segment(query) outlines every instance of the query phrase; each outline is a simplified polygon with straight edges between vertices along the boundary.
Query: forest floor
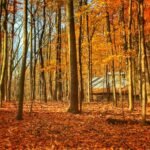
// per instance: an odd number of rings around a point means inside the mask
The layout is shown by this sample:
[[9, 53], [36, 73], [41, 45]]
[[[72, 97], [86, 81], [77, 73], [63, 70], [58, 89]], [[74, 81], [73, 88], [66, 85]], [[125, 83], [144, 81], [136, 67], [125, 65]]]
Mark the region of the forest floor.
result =
[[[16, 119], [16, 115], [17, 105], [14, 103], [4, 103], [3, 108], [0, 108], [0, 150], [29, 150], [68, 150], [88, 150], [95, 149], [93, 150], [110, 149], [134, 149], [143, 150], [145, 149], [150, 150], [150, 123], [142, 124], [141, 119], [141, 106], [137, 103], [135, 104], [135, 108], [132, 113], [127, 110], [127, 105], [115, 107], [111, 103], [101, 102], [85, 103], [83, 106], [83, 113], [79, 114], [72, 114], [67, 112], [68, 104], [59, 102], [51, 103], [46, 104], [36, 103], [35, 102], [31, 116], [29, 114], [30, 105], [25, 103], [24, 112], [24, 120], [18, 121]], [[150, 120], [150, 104], [147, 110], [147, 120]]]

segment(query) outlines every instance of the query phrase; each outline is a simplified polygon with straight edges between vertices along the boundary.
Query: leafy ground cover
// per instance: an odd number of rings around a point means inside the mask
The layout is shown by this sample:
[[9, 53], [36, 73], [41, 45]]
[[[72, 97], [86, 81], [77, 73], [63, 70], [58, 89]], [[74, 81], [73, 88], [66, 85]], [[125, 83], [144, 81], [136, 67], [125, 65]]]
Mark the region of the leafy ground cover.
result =
[[[65, 149], [67, 150], [74, 149], [82, 150], [87, 150], [96, 149], [94, 150], [105, 149], [150, 149], [150, 124], [141, 124], [140, 106], [138, 103], [135, 105], [135, 109], [132, 113], [128, 111], [126, 103], [124, 107], [120, 106], [116, 108], [112, 104], [104, 102], [97, 103], [85, 103], [83, 106], [83, 114], [76, 114], [67, 113], [66, 111], [68, 107], [68, 103], [49, 103], [47, 104], [35, 103], [33, 109], [33, 113], [29, 116], [29, 111], [30, 107], [29, 104], [25, 104], [24, 111], [24, 120], [18, 121], [15, 119], [16, 115], [16, 104], [10, 103], [4, 103], [3, 108], [0, 108], [0, 150], [10, 149], [17, 150], [23, 150], [27, 149], [38, 150], [54, 150], [56, 149], [61, 150]], [[147, 119], [150, 120], [150, 111], [149, 106], [147, 112], [148, 114]]]

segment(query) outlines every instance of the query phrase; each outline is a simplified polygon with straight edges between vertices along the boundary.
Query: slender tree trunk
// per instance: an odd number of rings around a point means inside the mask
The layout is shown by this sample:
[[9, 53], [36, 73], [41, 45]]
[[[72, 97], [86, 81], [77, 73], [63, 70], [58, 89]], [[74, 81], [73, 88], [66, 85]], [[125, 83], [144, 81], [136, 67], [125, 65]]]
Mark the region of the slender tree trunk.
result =
[[[109, 13], [110, 12], [106, 11], [106, 24], [107, 36], [107, 40], [108, 44], [111, 44], [111, 53], [112, 57], [114, 54], [113, 45], [112, 47], [113, 42], [112, 44], [111, 33], [110, 22], [109, 17]], [[111, 64], [112, 74], [112, 83], [113, 97], [114, 105], [117, 106], [116, 90], [115, 79], [115, 70], [114, 65], [114, 61], [113, 59]]]
[[8, 45], [7, 39], [7, 35], [8, 37], [7, 32], [7, 5], [6, 1], [1, 2], [3, 3], [4, 15], [4, 21], [2, 22], [3, 26], [4, 35], [3, 42], [4, 44], [2, 45], [4, 45], [2, 49], [3, 50], [2, 54], [3, 53], [2, 70], [1, 69], [0, 83], [0, 89], [1, 107], [2, 105], [2, 100], [4, 100], [5, 94], [5, 88], [4, 84], [7, 66], [7, 43]]
[[[52, 45], [51, 47], [52, 43], [52, 29], [51, 18], [50, 20], [49, 33], [49, 40], [48, 53], [48, 58], [47, 58], [49, 62], [51, 62], [52, 50]], [[48, 76], [49, 80], [49, 85], [50, 99], [53, 100], [54, 99], [53, 94], [54, 96], [53, 92], [53, 88], [52, 79], [52, 72], [51, 69]]]
[[68, 54], [66, 51], [65, 58], [66, 58], [65, 65], [66, 63], [65, 67], [66, 65], [65, 70], [65, 80], [66, 78], [65, 85], [65, 96], [66, 100], [70, 99], [70, 98], [69, 95], [70, 97], [69, 88], [69, 83], [68, 78], [69, 80], [69, 73], [70, 75], [69, 70], [68, 61], [69, 57], [68, 59]]
[[[120, 64], [119, 69], [119, 85], [120, 83], [119, 91], [120, 101], [122, 102], [123, 101], [122, 96], [122, 62], [120, 58], [119, 62], [119, 66]], [[123, 78], [123, 80], [124, 80], [124, 79]]]
[[[128, 81], [129, 83], [128, 88], [129, 102], [129, 109], [131, 112], [134, 108], [133, 101], [133, 86], [132, 71], [132, 56], [129, 56], [128, 61]], [[129, 0], [129, 14], [128, 29], [128, 51], [131, 51], [131, 32], [132, 18], [132, 0]]]
[[[45, 8], [46, 10], [46, 5], [45, 0], [43, 2], [44, 6], [43, 7], [43, 22], [42, 31], [39, 41], [39, 48], [40, 62], [41, 68], [44, 68], [44, 63], [43, 54], [42, 49], [43, 51], [42, 45], [43, 41], [42, 43], [43, 39], [43, 37], [45, 32], [46, 18], [46, 12]], [[46, 83], [45, 74], [43, 70], [40, 75], [41, 86], [43, 86], [41, 88], [43, 89], [43, 93], [42, 96], [44, 93], [44, 101], [47, 102], [47, 96]]]
[[[122, 0], [121, 3], [120, 15], [120, 19], [119, 22], [120, 20], [121, 30], [121, 35], [123, 43], [122, 46], [121, 46], [125, 53], [127, 51], [128, 47], [127, 38], [125, 28], [125, 23], [124, 14], [125, 10], [124, 5], [124, 0]], [[123, 105], [123, 98], [122, 94], [121, 87], [120, 88], [120, 98], [122, 102], [122, 107]], [[122, 61], [120, 60], [119, 60], [120, 62], [120, 67], [119, 71], [121, 74], [122, 70], [122, 66], [121, 68]], [[123, 81], [121, 81], [122, 79], [121, 80], [122, 76], [120, 73], [120, 87], [122, 84], [121, 82]]]
[[[141, 38], [140, 23], [140, 2], [138, 2], [138, 32], [139, 30], [138, 37], [138, 51], [139, 49], [138, 56], [138, 63], [139, 77], [141, 79]], [[139, 98], [142, 103], [142, 81], [143, 80], [139, 80]]]
[[36, 37], [37, 39], [36, 31], [36, 27], [35, 23], [36, 25], [35, 20], [33, 17], [33, 21], [34, 35], [34, 56], [33, 69], [33, 100], [37, 99], [36, 98], [36, 70], [37, 58], [36, 45]]
[[62, 75], [61, 66], [61, 8], [58, 8], [57, 24], [57, 35], [58, 33], [57, 38], [57, 44], [56, 51], [57, 49], [56, 56], [56, 76], [55, 83], [56, 81], [55, 86], [55, 96], [56, 100], [62, 100], [63, 93], [62, 92], [62, 77], [61, 73]]
[[[9, 58], [8, 56], [9, 60], [8, 64], [9, 62], [8, 67], [9, 67], [8, 70], [8, 79], [7, 94], [7, 98], [10, 102], [11, 98], [11, 93], [12, 79], [13, 72], [12, 68], [13, 60], [13, 54], [14, 40], [14, 30], [15, 20], [16, 16], [15, 18], [15, 11], [13, 14], [12, 28], [11, 35], [12, 33], [11, 45], [11, 49], [9, 53]], [[13, 5], [13, 10], [17, 9], [16, 8], [16, 4], [14, 0]]]
[[33, 46], [32, 39], [33, 35], [32, 22], [33, 24], [32, 17], [32, 3], [31, 5], [30, 12], [31, 10], [30, 15], [30, 92], [31, 90], [30, 98], [32, 101], [33, 97], [33, 50], [32, 52], [33, 48]]
[[27, 49], [27, 12], [28, 0], [24, 0], [24, 6], [23, 10], [24, 12], [23, 27], [23, 52], [22, 64], [20, 76], [19, 82], [18, 97], [19, 106], [18, 107], [17, 120], [22, 120], [23, 118], [23, 107], [24, 93], [24, 89], [25, 73], [26, 65]]
[[[78, 46], [79, 50], [79, 64], [80, 68], [79, 72], [80, 76], [80, 93], [79, 91], [80, 99], [80, 112], [82, 112], [82, 103], [84, 98], [83, 83], [82, 67], [82, 19], [83, 21], [82, 16], [81, 14], [79, 21], [79, 40], [78, 38], [79, 48]], [[79, 0], [79, 6], [82, 7], [82, 0]]]
[[121, 4], [120, 15], [120, 21], [122, 33], [123, 45], [123, 49], [126, 51], [128, 47], [127, 46], [127, 40], [126, 35], [125, 26], [124, 13], [124, 0], [122, 0]]
[[144, 0], [141, 0], [139, 1], [140, 5], [140, 28], [141, 38], [140, 43], [141, 41], [140, 45], [141, 43], [141, 65], [142, 77], [141, 75], [142, 79], [141, 77], [142, 83], [142, 119], [144, 123], [146, 120], [146, 96], [147, 98], [146, 93], [146, 72], [145, 74], [146, 70], [145, 59], [146, 59], [145, 54], [145, 48], [144, 33], [144, 10], [143, 6]]
[[[33, 39], [32, 41], [33, 37], [33, 24], [32, 9], [32, 5], [31, 3], [30, 5], [30, 98], [31, 102], [30, 111], [30, 115], [32, 113], [33, 101], [34, 101], [33, 97], [34, 99], [33, 92], [34, 88], [33, 85], [34, 81], [32, 80], [34, 80], [33, 75]], [[32, 3], [32, 1], [30, 2]]]
[[62, 84], [62, 76], [61, 61], [62, 61], [61, 58], [61, 47], [62, 49], [61, 42], [61, 25], [62, 27], [61, 18], [61, 14], [62, 16], [61, 11], [61, 6], [58, 11], [59, 12], [58, 15], [58, 68], [59, 66], [58, 71], [58, 86], [57, 99], [62, 101], [63, 97]]
[[[91, 75], [92, 77], [91, 70], [91, 41], [90, 36], [89, 21], [89, 17], [87, 12], [86, 15], [86, 31], [87, 41], [88, 55], [88, 79], [87, 77], [88, 83], [88, 95], [87, 102], [90, 102], [91, 100], [91, 95], [92, 93], [91, 88], [92, 90], [91, 79], [92, 78]], [[88, 0], [85, 0], [85, 4], [86, 6], [88, 2], [86, 1]]]

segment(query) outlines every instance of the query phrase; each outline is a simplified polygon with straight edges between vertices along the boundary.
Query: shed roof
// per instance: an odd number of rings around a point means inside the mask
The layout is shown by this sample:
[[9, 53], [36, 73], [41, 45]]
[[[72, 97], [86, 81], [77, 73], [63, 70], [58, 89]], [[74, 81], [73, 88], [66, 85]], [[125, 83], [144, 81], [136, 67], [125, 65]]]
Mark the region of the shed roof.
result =
[[[106, 76], [101, 76], [103, 77], [93, 77], [92, 80], [92, 88], [95, 89], [100, 88], [98, 89], [107, 88], [106, 83]], [[128, 79], [122, 78], [121, 79], [121, 83], [120, 80], [116, 75], [115, 77], [115, 82], [116, 88], [120, 88], [120, 82], [121, 84], [121, 88], [123, 88], [127, 86], [128, 85], [127, 80]], [[109, 87], [112, 87], [112, 78], [110, 78], [109, 77], [108, 82]]]

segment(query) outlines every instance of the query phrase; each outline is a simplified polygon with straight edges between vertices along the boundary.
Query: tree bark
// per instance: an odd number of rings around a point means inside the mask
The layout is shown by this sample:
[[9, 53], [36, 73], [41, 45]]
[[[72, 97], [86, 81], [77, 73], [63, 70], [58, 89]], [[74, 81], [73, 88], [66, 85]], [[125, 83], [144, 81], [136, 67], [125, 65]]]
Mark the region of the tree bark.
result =
[[23, 26], [23, 52], [22, 63], [20, 77], [19, 81], [18, 98], [19, 105], [18, 107], [17, 120], [22, 120], [23, 118], [23, 108], [24, 92], [24, 87], [25, 75], [26, 65], [27, 49], [27, 12], [28, 0], [24, 0], [24, 5], [23, 12], [24, 10]]
[[141, 68], [142, 76], [141, 74], [142, 86], [142, 119], [144, 123], [146, 120], [146, 96], [147, 98], [146, 93], [146, 72], [145, 74], [146, 70], [145, 59], [146, 59], [145, 54], [145, 47], [144, 32], [144, 10], [143, 6], [144, 0], [141, 0], [139, 1], [140, 5], [140, 28], [141, 38], [140, 42], [141, 46]]
[[[107, 36], [107, 40], [108, 44], [112, 45], [110, 46], [111, 50], [111, 54], [113, 57], [114, 53], [113, 46], [112, 47], [113, 42], [112, 44], [111, 32], [110, 23], [109, 17], [109, 13], [110, 12], [106, 11], [106, 26]], [[113, 101], [115, 106], [117, 106], [116, 90], [115, 79], [115, 70], [114, 65], [114, 61], [113, 59], [111, 63], [112, 77], [112, 83], [113, 97]]]
[[[83, 19], [82, 14], [79, 19], [79, 37], [78, 41], [79, 45], [78, 50], [79, 48], [78, 52], [79, 50], [79, 64], [80, 68], [79, 72], [80, 76], [80, 93], [79, 91], [80, 99], [80, 113], [82, 110], [82, 103], [84, 98], [83, 83], [82, 67], [82, 33], [83, 35], [82, 30], [82, 21]], [[79, 6], [82, 7], [82, 0], [79, 0]]]
[[75, 33], [74, 16], [74, 11], [73, 0], [67, 0], [67, 12], [68, 28], [68, 40], [70, 55], [70, 106], [68, 111], [73, 113], [77, 113], [79, 112], [78, 105], [78, 80], [77, 63], [77, 59], [76, 42]]
[[[90, 102], [92, 98], [92, 83], [91, 85], [92, 81], [91, 83], [92, 79], [92, 71], [91, 62], [92, 64], [91, 60], [92, 62], [91, 55], [91, 41], [90, 32], [89, 21], [89, 17], [87, 12], [86, 15], [86, 30], [87, 42], [88, 56], [88, 76], [87, 74], [88, 78], [87, 79], [88, 83], [87, 81], [88, 85], [88, 90], [87, 95], [88, 93], [87, 102]], [[84, 1], [85, 3], [86, 6], [88, 3], [88, 1], [87, 0]]]
[[54, 96], [56, 100], [62, 100], [63, 93], [62, 92], [62, 77], [61, 73], [62, 75], [61, 64], [61, 8], [62, 7], [58, 8], [57, 23], [57, 42], [56, 51], [57, 49], [56, 54], [56, 74], [55, 83], [56, 81], [55, 86], [55, 96]]
[[[128, 59], [128, 83], [129, 81], [128, 89], [129, 103], [129, 110], [132, 111], [134, 107], [133, 102], [133, 86], [132, 71], [132, 56], [130, 55]], [[132, 18], [132, 0], [129, 0], [129, 13], [128, 28], [128, 51], [131, 51], [131, 41], [132, 43], [131, 38], [131, 32]]]
[[2, 50], [3, 50], [2, 52], [3, 54], [2, 67], [0, 79], [0, 91], [1, 105], [2, 107], [2, 100], [4, 100], [5, 94], [6, 91], [4, 83], [5, 81], [7, 65], [7, 43], [8, 45], [7, 36], [8, 38], [7, 29], [7, 3], [6, 1], [2, 1], [4, 12], [4, 21], [2, 22], [3, 26], [4, 35], [3, 42], [4, 44], [2, 45], [4, 45]]
[[[42, 31], [39, 41], [39, 50], [40, 62], [41, 68], [44, 68], [44, 62], [42, 48], [43, 50], [42, 46], [44, 33], [45, 33], [46, 18], [46, 12], [45, 7], [46, 9], [46, 4], [45, 0], [43, 2], [43, 22]], [[47, 94], [46, 83], [45, 74], [43, 70], [40, 74], [40, 80], [42, 88], [41, 86], [42, 89], [43, 87], [43, 93], [41, 93], [44, 97], [44, 101], [47, 102]]]
[[[11, 34], [12, 34], [11, 45], [11, 49], [9, 53], [9, 58], [8, 56], [9, 61], [8, 64], [9, 62], [8, 67], [9, 67], [8, 70], [8, 79], [7, 94], [7, 98], [10, 102], [11, 98], [11, 90], [12, 82], [13, 68], [12, 63], [13, 65], [13, 54], [14, 40], [14, 32], [15, 18], [16, 20], [15, 14], [16, 12], [13, 13], [12, 29]], [[17, 9], [16, 8], [16, 4], [14, 0], [13, 5], [13, 10]]]

